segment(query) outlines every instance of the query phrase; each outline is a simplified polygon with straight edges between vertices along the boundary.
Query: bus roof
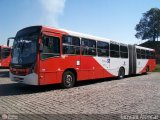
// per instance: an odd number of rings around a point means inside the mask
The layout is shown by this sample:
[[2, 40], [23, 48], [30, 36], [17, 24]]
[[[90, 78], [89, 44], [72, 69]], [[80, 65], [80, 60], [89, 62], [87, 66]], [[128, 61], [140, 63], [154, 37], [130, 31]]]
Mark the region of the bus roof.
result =
[[104, 38], [95, 36], [93, 35], [86, 34], [72, 31], [64, 29], [55, 28], [54, 26], [54, 28], [46, 26], [38, 25], [40, 26], [36, 25], [38, 26], [32, 26], [24, 28], [17, 32], [17, 34], [26, 29], [26, 30], [32, 28], [42, 29], [40, 30], [43, 32], [53, 32], [60, 33], [65, 35], [69, 35], [82, 38], [91, 39], [99, 41], [107, 42], [111, 42], [117, 44], [128, 45], [128, 44], [117, 42], [114, 40]]
[[109, 42], [112, 41], [110, 39], [106, 39], [106, 38], [99, 37], [92, 35], [81, 33], [67, 30], [63, 29], [59, 29], [66, 32], [70, 35], [79, 37], [84, 38], [92, 39], [97, 40]]
[[136, 48], [147, 50], [152, 51], [156, 51], [153, 49], [140, 46], [137, 45]]
[[[69, 35], [77, 37], [91, 39], [105, 42], [109, 42], [125, 45], [129, 45], [129, 44], [118, 42], [117, 42], [113, 40], [100, 37], [99, 37], [92, 35], [81, 33], [68, 30], [64, 29], [54, 28], [46, 26], [42, 26], [40, 25], [38, 26], [31, 26], [23, 29], [25, 29], [35, 27], [36, 29], [36, 27], [40, 29], [41, 29], [42, 32], [53, 32], [60, 33], [65, 35]], [[136, 45], [136, 48], [148, 50], [154, 51], [154, 49], [150, 49], [150, 48], [143, 47]]]
[[57, 28], [53, 28], [44, 26], [42, 26], [43, 31], [49, 31], [47, 30], [51, 31], [49, 30], [54, 30], [58, 32], [61, 32], [63, 34], [68, 34], [69, 35], [78, 37], [83, 38], [92, 39], [100, 41], [108, 42], [112, 41], [110, 39], [106, 39], [106, 38], [99, 37], [92, 35], [82, 33], [68, 30], [64, 29]]

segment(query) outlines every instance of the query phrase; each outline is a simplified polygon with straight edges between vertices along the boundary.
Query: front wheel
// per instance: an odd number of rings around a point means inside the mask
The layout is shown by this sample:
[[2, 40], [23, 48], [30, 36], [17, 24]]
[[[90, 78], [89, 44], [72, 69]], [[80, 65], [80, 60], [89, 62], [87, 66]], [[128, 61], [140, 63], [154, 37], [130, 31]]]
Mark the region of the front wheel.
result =
[[118, 77], [118, 79], [123, 79], [125, 75], [125, 71], [124, 68], [121, 67], [119, 70]]
[[61, 87], [62, 86], [64, 88], [70, 88], [74, 86], [75, 82], [75, 77], [74, 73], [70, 71], [65, 71], [67, 72], [64, 72], [62, 79]]

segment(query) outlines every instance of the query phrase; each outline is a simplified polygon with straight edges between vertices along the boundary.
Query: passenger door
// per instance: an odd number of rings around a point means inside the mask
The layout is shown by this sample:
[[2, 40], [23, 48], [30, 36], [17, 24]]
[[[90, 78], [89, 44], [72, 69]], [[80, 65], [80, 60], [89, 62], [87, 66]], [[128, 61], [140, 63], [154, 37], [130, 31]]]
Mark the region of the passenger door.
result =
[[42, 42], [43, 48], [42, 52], [40, 54], [40, 78], [41, 76], [40, 84], [48, 84], [59, 83], [60, 81], [61, 80], [57, 79], [58, 72], [62, 71], [61, 70], [61, 66], [60, 68], [61, 63], [61, 59], [60, 55], [61, 55], [60, 47], [62, 46], [60, 46], [61, 40], [61, 36], [60, 34], [52, 33], [45, 33], [42, 38]]
[[93, 79], [95, 78], [94, 72], [96, 68], [96, 62], [94, 58], [95, 55], [96, 57], [96, 41], [94, 40], [82, 38], [81, 41], [81, 49], [82, 53], [81, 58], [81, 63], [79, 75], [80, 78], [78, 79], [82, 80]]

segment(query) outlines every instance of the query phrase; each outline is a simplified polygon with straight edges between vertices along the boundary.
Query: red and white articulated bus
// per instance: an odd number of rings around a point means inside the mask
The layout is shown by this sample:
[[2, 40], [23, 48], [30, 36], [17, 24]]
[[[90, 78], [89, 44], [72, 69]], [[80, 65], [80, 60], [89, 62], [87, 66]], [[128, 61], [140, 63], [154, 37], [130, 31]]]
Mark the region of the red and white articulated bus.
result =
[[50, 28], [42, 26], [31, 26], [18, 31], [15, 37], [13, 45], [12, 57], [10, 67], [10, 76], [11, 80], [21, 83], [32, 85], [43, 85], [60, 83], [64, 88], [68, 88], [73, 87], [76, 81], [113, 77], [123, 78], [125, 75], [140, 74], [155, 70], [154, 69], [156, 64], [155, 57], [155, 50], [138, 46], [119, 43], [111, 40], [93, 36], [61, 29]]
[[11, 59], [11, 53], [10, 55], [11, 51], [11, 47], [4, 46], [0, 46], [0, 68], [9, 68], [9, 66]]

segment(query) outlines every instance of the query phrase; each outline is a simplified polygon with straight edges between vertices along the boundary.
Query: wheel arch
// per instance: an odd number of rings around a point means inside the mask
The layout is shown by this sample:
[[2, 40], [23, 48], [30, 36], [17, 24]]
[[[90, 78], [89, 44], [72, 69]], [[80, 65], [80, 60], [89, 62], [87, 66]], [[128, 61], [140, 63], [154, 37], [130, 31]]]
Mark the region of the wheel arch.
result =
[[[125, 74], [126, 71], [124, 66], [121, 66], [119, 69], [120, 71], [121, 67], [124, 71]], [[119, 72], [119, 71], [118, 70], [118, 72]]]
[[68, 68], [64, 70], [63, 73], [63, 75], [66, 71], [70, 71], [75, 75], [75, 79], [77, 82], [77, 71], [73, 68]]
[[[125, 68], [122, 66], [121, 66], [118, 71], [118, 75], [117, 78], [120, 79], [124, 78], [125, 76]], [[124, 73], [122, 77], [121, 73], [121, 71], [122, 69]]]

